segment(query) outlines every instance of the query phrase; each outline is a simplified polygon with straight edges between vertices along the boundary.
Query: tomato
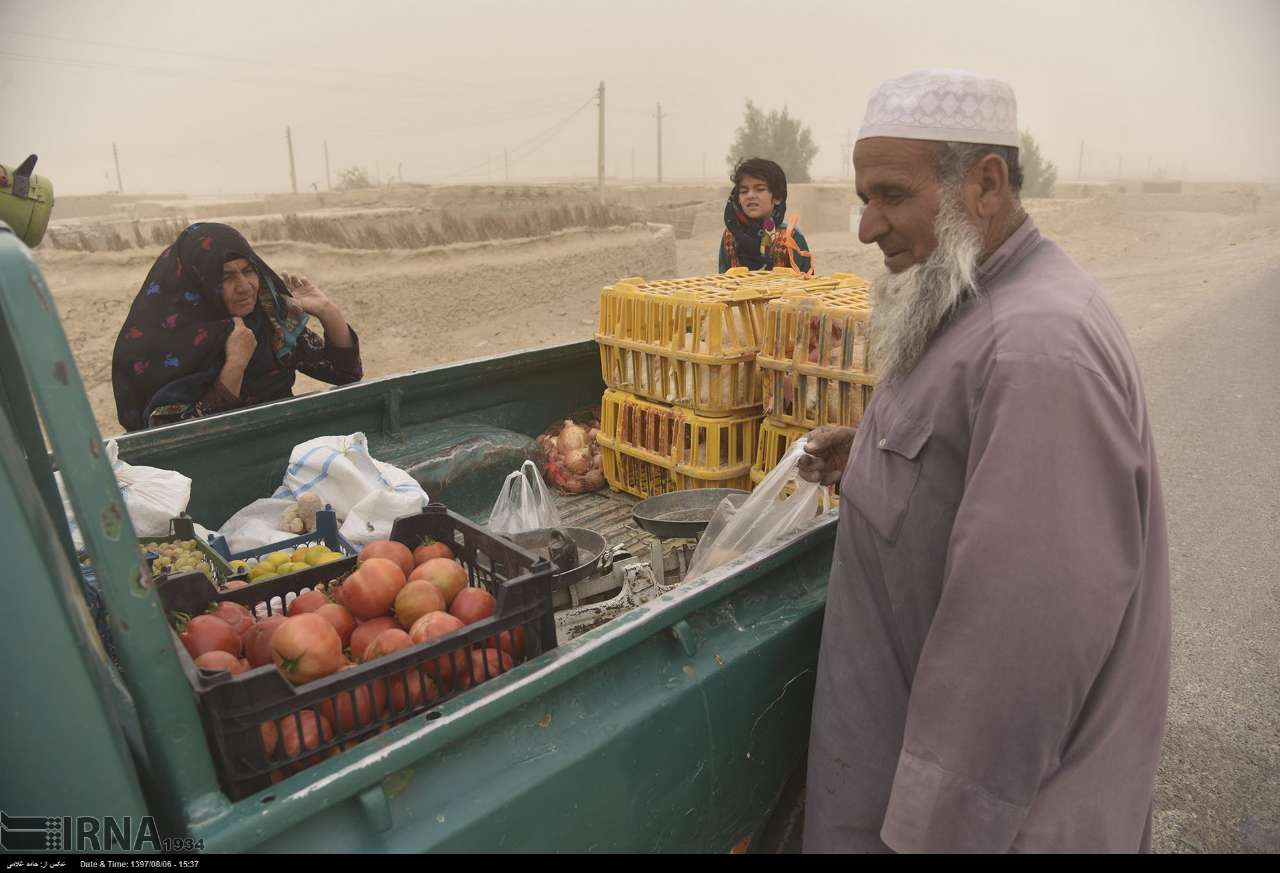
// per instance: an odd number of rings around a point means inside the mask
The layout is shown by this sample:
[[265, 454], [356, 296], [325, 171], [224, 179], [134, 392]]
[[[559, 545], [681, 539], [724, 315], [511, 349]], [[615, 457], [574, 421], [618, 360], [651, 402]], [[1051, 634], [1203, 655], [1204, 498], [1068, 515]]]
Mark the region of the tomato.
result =
[[350, 611], [343, 606], [336, 603], [327, 603], [315, 610], [315, 614], [323, 618], [331, 624], [338, 633], [344, 648], [350, 644], [351, 637], [356, 628], [356, 622]]
[[243, 637], [244, 653], [250, 667], [257, 667], [272, 663], [271, 640], [275, 632], [286, 619], [285, 615], [273, 615], [256, 623]]
[[321, 607], [330, 602], [323, 592], [313, 589], [300, 594], [291, 601], [287, 610], [288, 617], [317, 611]]
[[240, 637], [228, 622], [214, 615], [202, 614], [189, 620], [179, 637], [193, 659], [210, 651], [221, 650], [239, 658], [242, 648]]
[[247, 664], [235, 656], [221, 650], [214, 650], [205, 653], [194, 659], [196, 666], [202, 670], [219, 671], [225, 670], [234, 675], [242, 674], [247, 668]]
[[463, 622], [455, 617], [443, 611], [433, 611], [422, 616], [410, 627], [410, 636], [413, 643], [417, 644], [460, 629], [465, 626]]
[[394, 612], [402, 627], [409, 629], [421, 617], [431, 612], [442, 611], [446, 608], [444, 597], [438, 589], [428, 581], [419, 579], [408, 583], [398, 593], [394, 603]]
[[387, 559], [374, 557], [366, 560], [343, 583], [343, 603], [358, 620], [369, 620], [388, 613], [394, 603], [396, 596], [406, 583], [405, 576], [397, 564]]
[[[383, 693], [371, 694], [369, 685], [360, 685], [353, 689], [340, 692], [334, 698], [324, 701], [317, 710], [331, 722], [337, 725], [339, 731], [345, 733], [372, 722], [376, 716], [381, 716], [385, 708], [386, 694], [380, 683], [374, 683], [374, 687]], [[342, 670], [348, 670], [351, 666], [346, 666]]]
[[493, 615], [496, 608], [496, 599], [483, 589], [469, 587], [458, 592], [449, 610], [450, 614], [461, 620], [465, 624], [470, 625]]
[[354, 659], [358, 662], [362, 660], [365, 652], [373, 641], [384, 631], [391, 629], [399, 629], [399, 624], [395, 618], [388, 616], [382, 616], [358, 624], [351, 636], [349, 643], [349, 648]]
[[483, 650], [474, 650], [470, 652], [469, 664], [460, 670], [454, 678], [454, 687], [461, 691], [507, 671], [514, 666], [514, 661], [507, 653], [494, 648], [487, 648]]
[[407, 647], [412, 646], [412, 641], [407, 633], [399, 628], [393, 628], [381, 632], [368, 647], [363, 654], [363, 661], [367, 662]]
[[211, 607], [207, 614], [215, 616], [230, 624], [238, 635], [242, 636], [254, 625], [254, 618], [249, 609], [237, 603], [231, 602], [223, 602]]
[[[324, 715], [318, 715], [312, 710], [307, 709], [281, 718], [279, 725], [280, 745], [285, 758], [292, 759], [304, 751], [316, 749], [334, 737], [334, 731], [331, 723]], [[320, 752], [288, 766], [288, 772], [293, 773], [317, 763], [337, 753], [335, 749]]]
[[323, 618], [312, 613], [304, 613], [286, 619], [275, 632], [271, 640], [271, 646], [274, 663], [292, 684], [299, 685], [330, 675], [338, 671], [345, 661], [338, 632]]
[[447, 544], [437, 541], [432, 541], [428, 538], [423, 545], [417, 547], [413, 553], [414, 566], [419, 566], [428, 561], [435, 558], [442, 558], [451, 559], [456, 556]]
[[415, 568], [409, 577], [410, 582], [421, 579], [429, 582], [441, 591], [446, 607], [450, 606], [460, 591], [467, 587], [468, 577], [466, 569], [456, 561], [448, 558], [433, 558]]
[[375, 558], [389, 559], [399, 566], [403, 574], [408, 575], [414, 567], [413, 554], [408, 547], [398, 542], [387, 540], [379, 540], [367, 544], [361, 551], [357, 559], [357, 564], [362, 565], [370, 559]]
[[499, 632], [496, 636], [486, 639], [482, 644], [478, 644], [476, 648], [496, 647], [518, 660], [524, 657], [526, 646], [526, 637], [523, 625], [518, 625], [512, 629]]
[[409, 669], [386, 680], [390, 687], [391, 713], [399, 714], [408, 709], [418, 708], [422, 703], [435, 700], [439, 695], [438, 687], [429, 674], [421, 669]]

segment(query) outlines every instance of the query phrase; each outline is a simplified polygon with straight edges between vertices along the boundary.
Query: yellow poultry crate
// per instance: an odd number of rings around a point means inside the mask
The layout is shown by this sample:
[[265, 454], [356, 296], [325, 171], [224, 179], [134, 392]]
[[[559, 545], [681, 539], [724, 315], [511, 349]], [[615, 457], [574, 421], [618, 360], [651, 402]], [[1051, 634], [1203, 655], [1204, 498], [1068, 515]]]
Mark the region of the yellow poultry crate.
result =
[[605, 478], [614, 489], [644, 497], [680, 490], [704, 487], [750, 488], [750, 472], [756, 451], [756, 438], [761, 417], [757, 409], [748, 415], [708, 417], [687, 409], [667, 406], [610, 388], [602, 399], [601, 430], [596, 439], [601, 448]]
[[876, 383], [869, 363], [868, 334], [871, 306], [866, 280], [843, 274], [837, 287], [818, 289], [807, 295], [793, 295], [771, 301], [766, 308], [761, 350], [757, 358], [763, 390], [762, 402], [765, 413], [788, 425], [810, 429], [824, 424], [858, 426]]

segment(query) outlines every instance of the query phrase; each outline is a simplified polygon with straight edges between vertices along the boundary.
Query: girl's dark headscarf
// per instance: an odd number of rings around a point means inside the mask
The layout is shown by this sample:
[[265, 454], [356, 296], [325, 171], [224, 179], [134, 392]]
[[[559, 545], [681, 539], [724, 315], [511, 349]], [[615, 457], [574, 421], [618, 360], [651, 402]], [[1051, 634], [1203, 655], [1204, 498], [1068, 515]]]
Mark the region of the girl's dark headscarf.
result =
[[112, 361], [112, 379], [119, 421], [129, 432], [147, 427], [152, 412], [162, 406], [191, 405], [202, 398], [217, 378], [225, 361], [225, 344], [234, 324], [222, 298], [223, 264], [243, 257], [257, 271], [260, 281], [257, 308], [243, 321], [257, 337], [257, 348], [245, 371], [243, 393], [264, 397], [287, 394], [294, 378], [290, 362], [296, 342], [305, 328], [307, 316], [291, 296], [279, 276], [261, 260], [239, 232], [224, 224], [198, 223], [188, 226], [154, 263], [135, 299], [115, 344]]

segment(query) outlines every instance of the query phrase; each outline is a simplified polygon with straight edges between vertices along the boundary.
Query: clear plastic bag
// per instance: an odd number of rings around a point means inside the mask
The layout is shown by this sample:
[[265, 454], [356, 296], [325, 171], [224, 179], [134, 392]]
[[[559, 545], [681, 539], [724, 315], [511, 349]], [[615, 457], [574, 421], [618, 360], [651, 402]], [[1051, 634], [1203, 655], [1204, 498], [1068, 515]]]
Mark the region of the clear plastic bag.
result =
[[489, 518], [488, 529], [495, 533], [518, 533], [527, 531], [561, 526], [561, 519], [552, 501], [551, 494], [533, 461], [526, 460], [520, 469], [510, 474], [504, 482]]
[[816, 516], [831, 506], [830, 490], [826, 487], [800, 479], [797, 464], [808, 439], [802, 437], [796, 440], [776, 466], [738, 508], [728, 499], [722, 500], [695, 550], [685, 581], [695, 579], [728, 562], [772, 541]]

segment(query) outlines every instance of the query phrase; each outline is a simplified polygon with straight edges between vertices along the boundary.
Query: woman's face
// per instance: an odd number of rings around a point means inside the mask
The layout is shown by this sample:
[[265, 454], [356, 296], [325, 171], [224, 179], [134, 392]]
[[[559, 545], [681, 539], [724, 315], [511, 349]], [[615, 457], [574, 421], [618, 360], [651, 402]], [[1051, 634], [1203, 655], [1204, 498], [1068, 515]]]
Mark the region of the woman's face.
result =
[[241, 258], [225, 262], [223, 269], [222, 292], [225, 305], [230, 315], [243, 318], [252, 313], [257, 303], [260, 279], [256, 271], [247, 259]]
[[738, 186], [738, 198], [741, 209], [749, 218], [757, 220], [770, 216], [779, 201], [771, 194], [766, 180], [753, 176], [742, 176]]

